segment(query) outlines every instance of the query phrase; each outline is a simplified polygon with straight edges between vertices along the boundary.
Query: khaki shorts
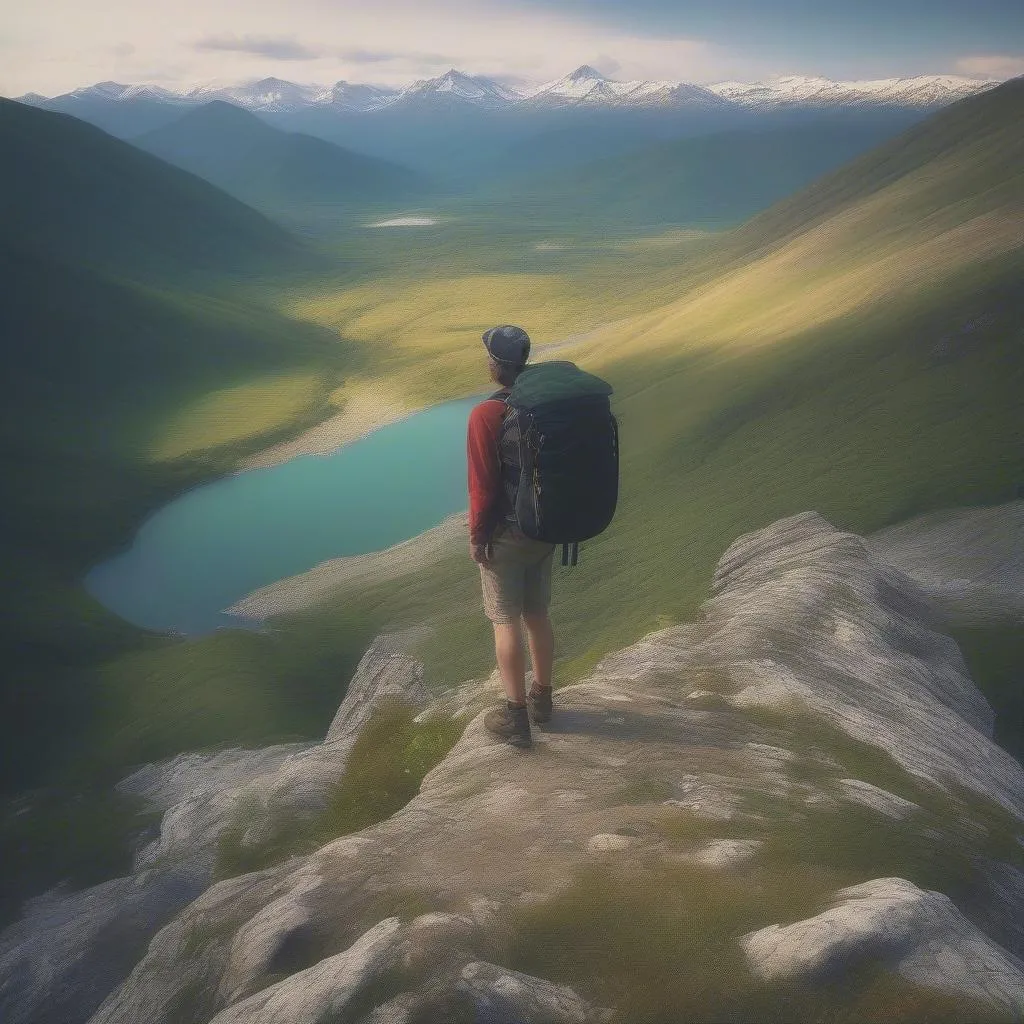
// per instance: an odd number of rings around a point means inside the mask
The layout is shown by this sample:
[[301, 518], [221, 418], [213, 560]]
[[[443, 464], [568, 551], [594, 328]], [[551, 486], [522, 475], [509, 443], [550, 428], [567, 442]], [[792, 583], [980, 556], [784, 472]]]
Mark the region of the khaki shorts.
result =
[[487, 618], [496, 623], [509, 623], [518, 619], [521, 614], [545, 611], [550, 604], [553, 554], [557, 545], [528, 538], [518, 527], [501, 521], [492, 534], [493, 555], [489, 565], [479, 565], [482, 584], [484, 610]]

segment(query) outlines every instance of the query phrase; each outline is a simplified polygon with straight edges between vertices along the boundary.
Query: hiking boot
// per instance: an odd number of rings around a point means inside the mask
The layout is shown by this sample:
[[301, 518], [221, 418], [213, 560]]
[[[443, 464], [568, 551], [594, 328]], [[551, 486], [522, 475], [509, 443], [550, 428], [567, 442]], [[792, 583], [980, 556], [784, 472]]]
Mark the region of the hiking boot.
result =
[[532, 721], [539, 724], [546, 722], [550, 719], [552, 711], [552, 693], [551, 686], [531, 688], [527, 696], [527, 704]]
[[502, 706], [487, 713], [484, 719], [485, 728], [493, 734], [518, 747], [528, 747], [532, 745], [532, 740], [527, 707], [518, 708], [512, 707], [506, 701]]

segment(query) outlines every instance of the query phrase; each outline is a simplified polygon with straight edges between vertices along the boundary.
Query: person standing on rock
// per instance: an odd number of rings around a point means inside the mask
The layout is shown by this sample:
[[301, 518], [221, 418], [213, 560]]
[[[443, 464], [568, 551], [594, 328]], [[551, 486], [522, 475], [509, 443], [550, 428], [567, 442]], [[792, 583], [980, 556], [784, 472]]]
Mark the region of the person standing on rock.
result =
[[[503, 706], [485, 715], [485, 728], [517, 747], [531, 746], [530, 717], [537, 723], [546, 722], [551, 716], [551, 679], [555, 641], [548, 613], [553, 555], [556, 545], [532, 539], [520, 530], [514, 507], [516, 481], [508, 469], [520, 443], [514, 417], [506, 417], [505, 396], [528, 361], [530, 338], [520, 326], [501, 325], [483, 333], [491, 380], [501, 385], [501, 390], [474, 407], [469, 416], [467, 442], [470, 554], [479, 565], [485, 614], [493, 625], [496, 657], [506, 700]], [[525, 691], [525, 667], [521, 623], [525, 625], [535, 680], [528, 695]]]

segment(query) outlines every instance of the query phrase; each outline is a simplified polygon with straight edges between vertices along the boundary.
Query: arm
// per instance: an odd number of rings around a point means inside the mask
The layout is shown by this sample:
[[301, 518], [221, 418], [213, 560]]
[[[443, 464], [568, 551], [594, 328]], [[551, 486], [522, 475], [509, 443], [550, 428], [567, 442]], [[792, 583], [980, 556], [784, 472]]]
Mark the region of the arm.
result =
[[501, 483], [498, 450], [498, 437], [504, 409], [504, 404], [496, 400], [488, 400], [474, 407], [469, 418], [467, 438], [468, 489], [469, 495], [469, 528], [471, 545], [486, 545], [493, 527], [493, 510], [498, 499]]

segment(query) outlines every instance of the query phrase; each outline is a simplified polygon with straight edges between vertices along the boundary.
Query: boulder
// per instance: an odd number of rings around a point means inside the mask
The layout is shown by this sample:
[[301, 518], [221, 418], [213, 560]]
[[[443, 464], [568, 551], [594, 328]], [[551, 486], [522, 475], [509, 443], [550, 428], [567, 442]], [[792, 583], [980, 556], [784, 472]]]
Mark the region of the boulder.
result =
[[1024, 962], [1001, 947], [965, 918], [948, 897], [935, 891], [922, 890], [903, 878], [881, 878], [838, 891], [832, 906], [815, 917], [786, 926], [773, 925], [745, 935], [739, 940], [753, 969], [765, 979], [833, 980], [865, 961], [877, 962], [920, 985], [973, 999], [1024, 1018]]
[[475, 1020], [483, 1024], [516, 1024], [521, 1021], [537, 1021], [546, 1024], [595, 1024], [612, 1019], [612, 1010], [605, 1008], [595, 1008], [584, 1000], [571, 988], [485, 962], [474, 962], [466, 965], [461, 972], [460, 989], [471, 996], [476, 1014]]
[[923, 515], [877, 532], [865, 539], [873, 555], [896, 566], [923, 591], [938, 620], [946, 626], [1018, 626], [1024, 623], [1024, 499], [992, 507], [947, 509]]

